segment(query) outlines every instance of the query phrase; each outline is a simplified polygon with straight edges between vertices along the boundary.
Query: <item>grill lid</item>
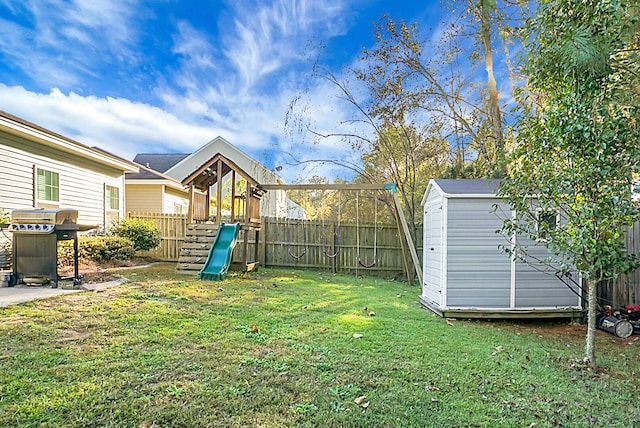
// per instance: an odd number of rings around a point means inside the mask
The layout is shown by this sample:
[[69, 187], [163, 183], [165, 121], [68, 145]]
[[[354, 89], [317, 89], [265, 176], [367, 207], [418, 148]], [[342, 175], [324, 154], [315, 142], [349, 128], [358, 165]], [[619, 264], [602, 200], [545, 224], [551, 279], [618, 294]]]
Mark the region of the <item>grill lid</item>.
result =
[[12, 224], [49, 224], [53, 225], [68, 224], [77, 224], [78, 210], [70, 208], [47, 209], [43, 208], [27, 208], [25, 209], [16, 209], [11, 212], [11, 220]]

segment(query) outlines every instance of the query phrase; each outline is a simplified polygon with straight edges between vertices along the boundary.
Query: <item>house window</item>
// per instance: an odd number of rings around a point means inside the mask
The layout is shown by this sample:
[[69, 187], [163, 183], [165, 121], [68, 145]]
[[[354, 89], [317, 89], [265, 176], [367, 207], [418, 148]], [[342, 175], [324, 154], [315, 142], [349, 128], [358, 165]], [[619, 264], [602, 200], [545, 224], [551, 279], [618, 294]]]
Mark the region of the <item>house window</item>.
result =
[[59, 202], [59, 173], [37, 168], [36, 171], [36, 205], [53, 205], [57, 206]]
[[119, 220], [119, 212], [120, 205], [119, 188], [114, 186], [106, 185], [105, 188], [105, 224], [106, 228], [108, 228]]
[[176, 203], [174, 203], [174, 213], [177, 214], [183, 214], [183, 205]]
[[541, 242], [548, 242], [550, 239], [550, 232], [554, 231], [557, 227], [558, 223], [558, 213], [554, 211], [550, 210], [544, 210], [540, 209], [537, 214], [537, 240]]

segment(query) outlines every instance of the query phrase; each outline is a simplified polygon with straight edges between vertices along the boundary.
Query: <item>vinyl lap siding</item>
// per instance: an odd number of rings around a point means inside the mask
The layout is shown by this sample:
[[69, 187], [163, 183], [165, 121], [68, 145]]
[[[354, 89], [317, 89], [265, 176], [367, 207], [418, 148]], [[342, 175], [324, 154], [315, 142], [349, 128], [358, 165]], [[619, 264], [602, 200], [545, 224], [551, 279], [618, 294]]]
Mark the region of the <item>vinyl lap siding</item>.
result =
[[165, 188], [164, 203], [164, 213], [172, 214], [176, 214], [176, 205], [182, 205], [182, 213], [186, 214], [188, 210], [188, 202], [189, 204], [188, 194], [182, 193], [170, 188]]
[[[519, 261], [516, 265], [516, 284], [515, 303], [517, 307], [537, 308], [556, 307], [566, 307], [579, 306], [578, 296], [574, 293], [558, 279], [554, 275], [559, 268], [558, 266], [549, 266], [538, 263], [533, 265], [529, 265]], [[528, 252], [538, 260], [543, 260], [550, 255], [546, 247], [540, 244], [528, 240]], [[574, 274], [574, 278], [578, 278], [577, 274]]]
[[157, 213], [162, 212], [162, 185], [143, 185], [129, 184], [126, 185], [126, 208], [127, 212], [149, 213]]
[[[0, 144], [0, 161], [2, 165], [0, 168], [0, 208], [16, 209], [26, 207], [31, 207], [33, 203], [33, 159], [25, 154]], [[5, 138], [1, 133], [0, 138]]]
[[505, 245], [509, 243], [503, 236], [495, 233], [502, 225], [503, 219], [493, 212], [494, 199], [472, 198], [457, 199], [453, 198], [448, 200], [447, 253], [447, 266], [448, 274], [446, 307], [463, 307], [508, 308], [510, 304], [510, 290], [511, 266], [509, 257], [499, 249], [499, 245]]

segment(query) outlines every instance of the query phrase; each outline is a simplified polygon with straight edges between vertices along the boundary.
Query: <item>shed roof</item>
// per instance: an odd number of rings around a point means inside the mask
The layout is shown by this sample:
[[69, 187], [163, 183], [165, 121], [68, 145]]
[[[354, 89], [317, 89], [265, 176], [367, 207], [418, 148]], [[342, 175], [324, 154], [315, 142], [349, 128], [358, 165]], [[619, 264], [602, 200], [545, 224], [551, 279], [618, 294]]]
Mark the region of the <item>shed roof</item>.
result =
[[421, 204], [424, 205], [430, 192], [435, 188], [445, 197], [450, 198], [479, 197], [495, 197], [499, 186], [502, 180], [498, 179], [431, 179], [428, 185], [422, 200]]
[[500, 179], [438, 179], [434, 181], [442, 191], [444, 193], [450, 195], [495, 195], [501, 181]]

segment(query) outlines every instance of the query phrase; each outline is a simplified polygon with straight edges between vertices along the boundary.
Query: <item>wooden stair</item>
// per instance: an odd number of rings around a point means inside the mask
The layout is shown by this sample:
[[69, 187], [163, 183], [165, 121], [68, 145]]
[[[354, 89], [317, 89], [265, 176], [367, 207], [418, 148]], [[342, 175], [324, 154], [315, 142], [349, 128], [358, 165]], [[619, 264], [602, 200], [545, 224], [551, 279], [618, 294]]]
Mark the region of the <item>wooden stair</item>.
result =
[[186, 274], [198, 275], [206, 262], [210, 249], [214, 241], [218, 231], [218, 225], [205, 223], [188, 224], [183, 246], [180, 253], [176, 270]]

